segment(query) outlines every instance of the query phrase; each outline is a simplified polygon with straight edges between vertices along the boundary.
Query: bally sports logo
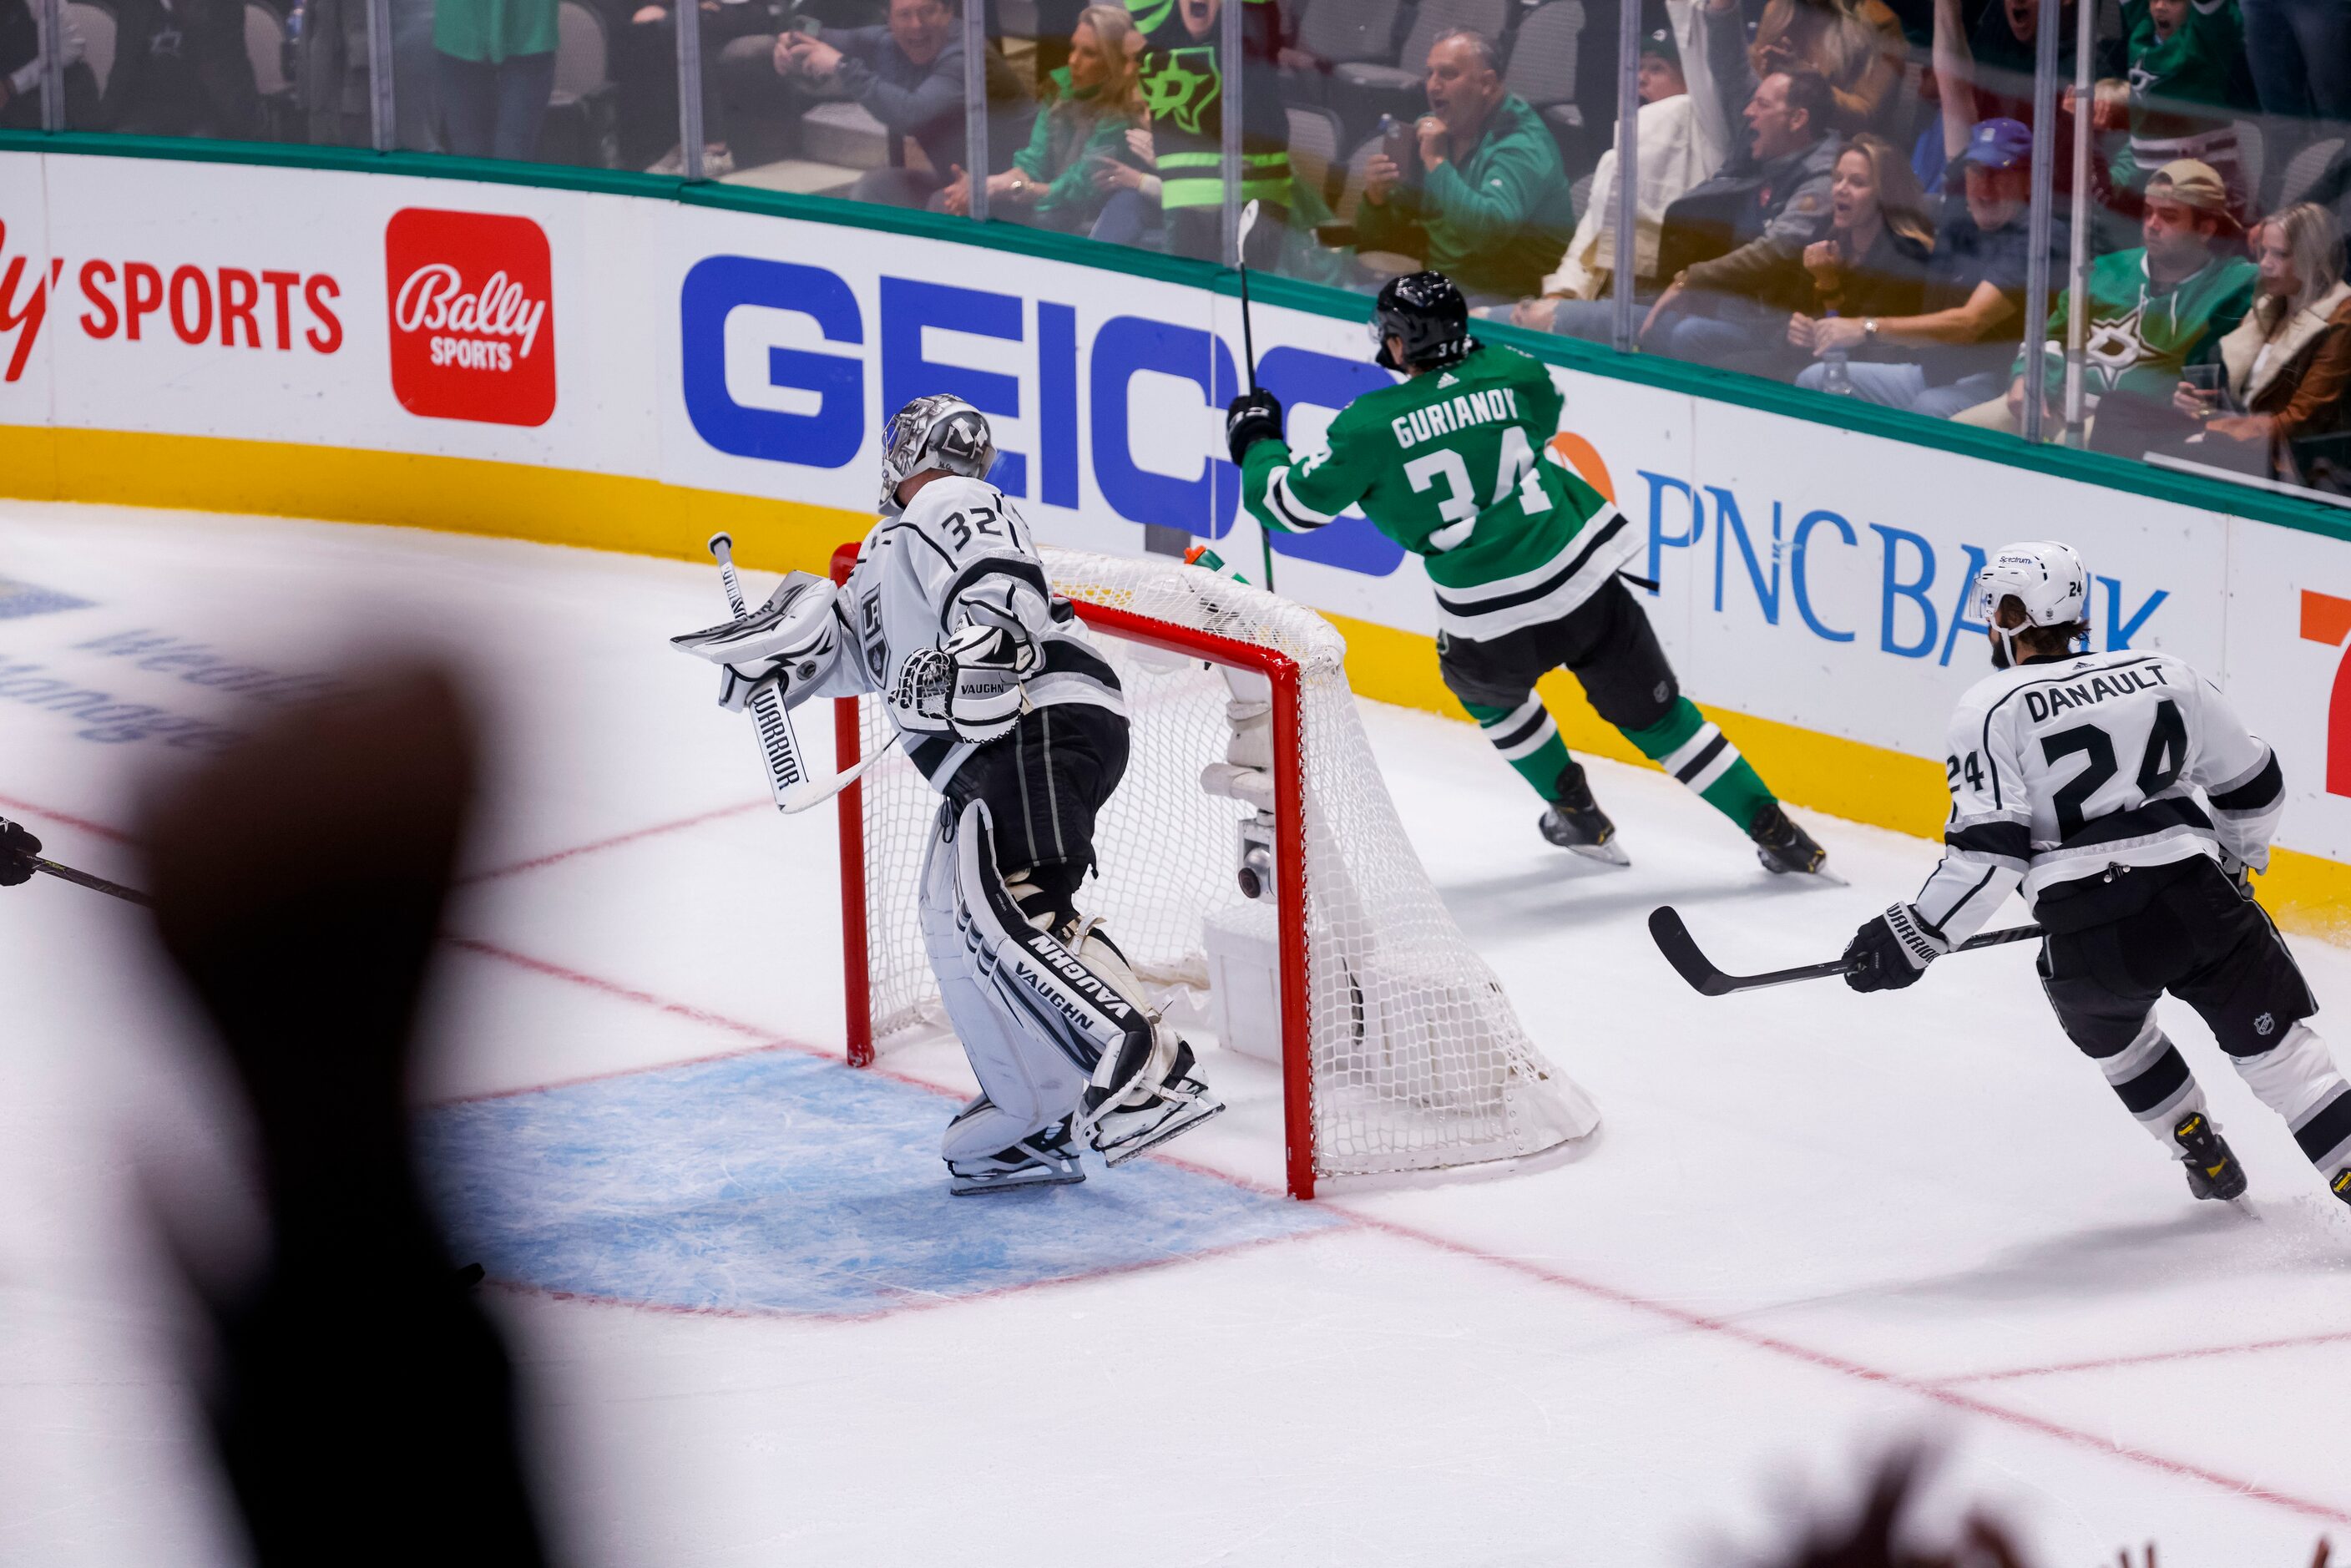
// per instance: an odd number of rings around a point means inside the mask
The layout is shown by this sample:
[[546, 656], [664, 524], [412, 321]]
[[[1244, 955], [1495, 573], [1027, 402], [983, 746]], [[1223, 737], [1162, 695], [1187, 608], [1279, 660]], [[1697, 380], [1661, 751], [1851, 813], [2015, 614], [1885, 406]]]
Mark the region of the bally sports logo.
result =
[[551, 418], [557, 400], [550, 252], [543, 230], [526, 217], [412, 208], [393, 214], [385, 235], [391, 322], [391, 367], [394, 393], [404, 409], [423, 416], [537, 427]]

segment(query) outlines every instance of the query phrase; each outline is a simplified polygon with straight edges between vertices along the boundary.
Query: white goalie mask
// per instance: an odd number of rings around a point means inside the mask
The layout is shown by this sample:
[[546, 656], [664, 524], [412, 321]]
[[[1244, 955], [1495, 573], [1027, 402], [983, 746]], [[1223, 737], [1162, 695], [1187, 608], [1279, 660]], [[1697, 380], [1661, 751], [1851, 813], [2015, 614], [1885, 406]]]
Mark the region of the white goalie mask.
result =
[[2070, 545], [2053, 541], [2027, 541], [2007, 545], [1995, 551], [1978, 577], [1978, 607], [1982, 622], [1999, 635], [2001, 657], [1995, 662], [2005, 667], [2016, 662], [2014, 639], [2024, 627], [2002, 628], [1998, 620], [1999, 606], [2012, 596], [2023, 606], [2026, 625], [2042, 629], [2087, 622], [2089, 611], [2088, 575], [2081, 558]]
[[895, 495], [900, 485], [911, 476], [935, 468], [974, 478], [984, 478], [996, 457], [991, 433], [984, 414], [965, 401], [948, 394], [935, 394], [910, 400], [885, 426], [880, 508], [885, 516], [898, 516], [902, 510]]

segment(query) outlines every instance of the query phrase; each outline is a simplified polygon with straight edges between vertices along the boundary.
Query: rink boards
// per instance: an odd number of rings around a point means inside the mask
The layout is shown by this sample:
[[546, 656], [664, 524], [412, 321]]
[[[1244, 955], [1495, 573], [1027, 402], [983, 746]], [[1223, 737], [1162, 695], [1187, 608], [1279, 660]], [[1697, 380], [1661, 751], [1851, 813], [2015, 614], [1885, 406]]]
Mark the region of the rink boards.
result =
[[[684, 557], [725, 525], [747, 565], [816, 569], [869, 522], [886, 413], [914, 394], [950, 390], [990, 413], [1004, 456], [995, 476], [1047, 540], [1123, 554], [1203, 537], [1255, 575], [1262, 548], [1222, 454], [1221, 405], [1240, 387], [1238, 304], [1214, 269], [1008, 230], [965, 244], [960, 223], [640, 178], [514, 170], [580, 188], [420, 175], [433, 162], [246, 149], [254, 162], [26, 152], [0, 140], [0, 483], [7, 494], [412, 524]], [[1932, 833], [1942, 817], [1943, 723], [1984, 655], [1965, 593], [1983, 553], [2014, 537], [2065, 537], [2090, 560], [2099, 644], [2167, 650], [2215, 675], [2280, 753], [2293, 794], [2268, 898], [2304, 928], [2338, 930], [2351, 891], [2351, 546], [2318, 507], [2153, 475], [2097, 485], [2095, 461], [2004, 449], [1952, 431], [1935, 447], [1890, 437], [1867, 412], [1682, 370], [1601, 377], [1578, 352], [1545, 342], [1567, 400], [1564, 451], [1646, 533], [1651, 613], [1686, 684], [1791, 799], [1865, 821]], [[1313, 536], [1273, 541], [1278, 590], [1332, 614], [1350, 637], [1352, 675], [1365, 694], [1450, 712], [1429, 652], [1434, 613], [1421, 566], [1353, 516]], [[1359, 298], [1270, 283], [1255, 313], [1259, 379], [1290, 407], [1292, 444], [1309, 443], [1346, 400], [1389, 379], [1369, 363]], [[1570, 742], [1614, 757], [1632, 753], [1571, 695]]]

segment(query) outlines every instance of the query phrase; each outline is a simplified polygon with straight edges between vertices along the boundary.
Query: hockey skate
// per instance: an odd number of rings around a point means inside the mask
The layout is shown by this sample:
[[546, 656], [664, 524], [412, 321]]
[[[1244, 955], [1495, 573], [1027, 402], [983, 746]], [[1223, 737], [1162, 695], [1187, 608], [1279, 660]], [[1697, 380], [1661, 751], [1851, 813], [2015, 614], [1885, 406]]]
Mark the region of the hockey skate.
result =
[[1805, 873], [1827, 876], [1823, 869], [1826, 852], [1787, 815], [1780, 803], [1772, 800], [1758, 810], [1748, 830], [1763, 868], [1775, 874]]
[[[1060, 1123], [993, 1155], [948, 1160], [951, 1195], [967, 1196], [1032, 1186], [1076, 1184], [1085, 1179], [1070, 1117], [1064, 1117]], [[967, 1115], [986, 1103], [985, 1097], [962, 1113]]]
[[1629, 866], [1629, 858], [1616, 842], [1614, 824], [1596, 805], [1582, 768], [1572, 761], [1562, 772], [1554, 787], [1556, 795], [1537, 824], [1547, 841], [1599, 862], [1619, 866]]
[[[1085, 1098], [1085, 1118], [1092, 1130], [1092, 1146], [1113, 1166], [1174, 1138], [1226, 1109], [1202, 1081], [1191, 1075], [1196, 1058], [1188, 1043], [1177, 1038], [1173, 1061], [1156, 1092], [1138, 1105], [1117, 1104], [1123, 1090], [1088, 1088]], [[1129, 1088], [1143, 1075], [1139, 1072], [1127, 1081]]]
[[2196, 1198], [2228, 1201], [2241, 1197], [2248, 1186], [2242, 1166], [2203, 1111], [2190, 1111], [2174, 1128], [2171, 1135], [2180, 1148], [2190, 1191]]

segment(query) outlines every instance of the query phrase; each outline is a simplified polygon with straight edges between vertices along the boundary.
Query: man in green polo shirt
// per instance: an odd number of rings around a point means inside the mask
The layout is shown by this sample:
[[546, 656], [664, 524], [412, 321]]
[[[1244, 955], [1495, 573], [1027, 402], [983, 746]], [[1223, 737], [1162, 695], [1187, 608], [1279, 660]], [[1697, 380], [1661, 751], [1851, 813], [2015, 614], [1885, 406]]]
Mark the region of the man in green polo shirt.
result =
[[1382, 152], [1368, 161], [1364, 202], [1357, 214], [1357, 249], [1420, 256], [1429, 269], [1447, 273], [1476, 305], [1516, 300], [1537, 293], [1575, 230], [1573, 203], [1552, 136], [1536, 110], [1504, 89], [1496, 45], [1475, 30], [1458, 29], [1439, 36], [1426, 57], [1426, 89], [1432, 110], [1417, 122], [1410, 172]]

